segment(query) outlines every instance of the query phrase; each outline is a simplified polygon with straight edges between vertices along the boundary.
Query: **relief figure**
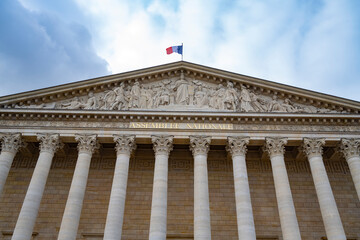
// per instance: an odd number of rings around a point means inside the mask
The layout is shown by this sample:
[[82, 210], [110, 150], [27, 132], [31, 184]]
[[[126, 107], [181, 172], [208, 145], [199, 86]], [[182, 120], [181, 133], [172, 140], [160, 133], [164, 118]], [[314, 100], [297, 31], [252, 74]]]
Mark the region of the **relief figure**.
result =
[[225, 109], [229, 110], [233, 110], [236, 111], [238, 102], [239, 101], [238, 98], [236, 90], [233, 87], [233, 83], [228, 81], [227, 88], [225, 91], [224, 101]]
[[83, 104], [83, 108], [88, 110], [93, 109], [97, 109], [97, 98], [95, 97], [93, 92], [89, 92], [88, 97], [87, 103]]
[[176, 90], [176, 96], [175, 100], [177, 104], [186, 105], [190, 104], [189, 103], [189, 85], [188, 81], [183, 78], [182, 78], [176, 82], [175, 89], [173, 90]]
[[129, 108], [138, 108], [139, 106], [139, 99], [141, 94], [140, 89], [139, 82], [137, 81], [136, 80], [130, 91]]
[[[113, 109], [119, 110], [128, 108], [126, 106], [126, 100], [124, 88], [124, 84], [122, 82], [119, 87], [115, 88], [113, 91], [116, 96], [115, 99], [112, 104], [110, 108], [110, 110], [115, 110]], [[105, 96], [106, 98], [106, 95]]]
[[245, 112], [247, 112], [254, 111], [254, 110], [251, 104], [251, 99], [249, 90], [243, 85], [241, 85], [240, 100], [240, 111]]

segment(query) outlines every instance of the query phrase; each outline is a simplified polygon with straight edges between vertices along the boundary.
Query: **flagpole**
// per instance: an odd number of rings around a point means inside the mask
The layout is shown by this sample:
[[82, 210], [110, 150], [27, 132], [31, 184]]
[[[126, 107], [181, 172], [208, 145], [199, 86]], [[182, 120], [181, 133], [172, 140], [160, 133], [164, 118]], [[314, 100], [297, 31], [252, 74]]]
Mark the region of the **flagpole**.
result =
[[183, 51], [184, 53], [183, 42], [182, 44], [182, 48], [181, 61], [183, 61]]

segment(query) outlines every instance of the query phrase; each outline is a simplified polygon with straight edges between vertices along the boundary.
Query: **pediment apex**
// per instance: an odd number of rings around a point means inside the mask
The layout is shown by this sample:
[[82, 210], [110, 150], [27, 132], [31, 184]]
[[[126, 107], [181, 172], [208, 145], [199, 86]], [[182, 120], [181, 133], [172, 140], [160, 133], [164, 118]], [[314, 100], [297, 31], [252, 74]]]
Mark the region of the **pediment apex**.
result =
[[262, 112], [343, 113], [358, 113], [360, 109], [360, 103], [358, 102], [277, 83], [195, 64], [181, 61], [173, 63], [112, 75], [76, 82], [38, 90], [0, 97], [0, 108], [35, 108], [113, 110], [138, 110], [136, 109], [195, 111], [209, 111]]

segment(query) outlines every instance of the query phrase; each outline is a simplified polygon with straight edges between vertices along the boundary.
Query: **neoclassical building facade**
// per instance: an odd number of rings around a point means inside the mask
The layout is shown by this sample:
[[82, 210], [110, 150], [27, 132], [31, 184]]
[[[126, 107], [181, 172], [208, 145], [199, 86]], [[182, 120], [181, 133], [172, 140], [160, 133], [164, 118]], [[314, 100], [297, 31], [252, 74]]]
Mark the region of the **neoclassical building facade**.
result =
[[350, 100], [181, 61], [169, 64], [17, 94], [0, 97], [0, 132], [1, 144], [0, 167], [0, 238], [18, 240], [38, 239], [125, 240], [145, 239], [158, 240], [213, 239], [276, 240], [324, 239], [333, 240], [360, 240], [360, 103]]

